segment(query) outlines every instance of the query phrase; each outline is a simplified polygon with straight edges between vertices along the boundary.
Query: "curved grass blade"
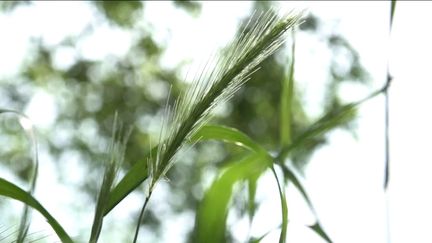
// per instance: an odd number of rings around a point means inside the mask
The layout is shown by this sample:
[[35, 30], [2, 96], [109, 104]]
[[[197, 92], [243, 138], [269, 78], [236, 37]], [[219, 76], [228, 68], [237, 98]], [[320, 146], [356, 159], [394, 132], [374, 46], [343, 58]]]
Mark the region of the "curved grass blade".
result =
[[51, 226], [58, 236], [63, 243], [73, 243], [72, 239], [58, 222], [39, 202], [30, 194], [14, 184], [0, 177], [0, 195], [14, 199], [20, 201], [33, 208], [40, 212]]
[[314, 225], [310, 226], [308, 226], [308, 227], [320, 236], [325, 240], [330, 243], [332, 242], [332, 241], [322, 228], [320, 224], [317, 221]]
[[234, 185], [237, 183], [252, 177], [262, 174], [270, 166], [265, 155], [257, 153], [251, 153], [239, 161], [230, 164], [217, 180], [216, 179], [206, 193], [202, 202], [197, 212], [195, 227], [195, 242], [219, 243], [225, 241], [225, 235], [226, 221], [228, 214], [230, 201], [232, 197]]
[[[224, 126], [210, 125], [206, 125], [201, 128], [192, 138], [193, 141], [197, 141], [201, 139], [208, 139], [221, 140], [225, 142], [231, 143], [236, 145], [247, 149], [256, 153], [261, 153], [264, 155], [266, 155], [268, 160], [271, 161], [271, 158], [264, 149], [259, 145], [254, 142], [250, 137], [238, 130], [234, 128]], [[255, 197], [256, 191], [257, 181], [260, 175], [258, 173], [256, 176], [252, 176], [247, 179], [248, 185], [248, 206], [249, 222], [251, 223], [255, 213]]]
[[248, 241], [250, 243], [260, 243], [261, 241], [262, 240], [268, 235], [272, 232], [272, 230], [267, 232], [261, 236], [257, 238], [253, 238]]
[[[32, 162], [33, 160], [33, 172], [30, 184], [29, 193], [33, 194], [36, 187], [36, 183], [38, 174], [39, 163], [38, 158], [38, 148], [36, 136], [31, 120], [24, 114], [17, 111], [4, 109], [0, 109], [0, 114], [10, 113], [18, 116], [20, 125], [21, 125], [32, 145], [33, 151]], [[19, 243], [23, 243], [26, 237], [30, 224], [30, 210], [26, 204], [21, 218], [20, 226], [18, 230], [18, 236], [16, 242]]]
[[259, 152], [266, 151], [262, 147], [257, 144], [248, 136], [242, 132], [234, 128], [224, 126], [214, 125], [207, 125], [198, 130], [191, 139], [193, 141], [198, 141], [201, 139], [208, 139], [221, 140], [227, 142], [246, 148], [252, 151]]
[[[245, 134], [236, 129], [223, 126], [208, 125], [200, 128], [190, 139], [192, 143], [202, 140], [207, 140], [211, 139], [222, 140], [248, 149], [252, 151], [262, 151], [264, 150]], [[110, 193], [110, 197], [106, 206], [105, 215], [109, 213], [119, 202], [144, 181], [148, 177], [147, 170], [147, 164], [145, 159], [134, 164], [132, 167]], [[148, 158], [155, 158], [157, 151], [157, 146], [150, 151], [151, 155], [145, 156]]]
[[293, 171], [285, 165], [283, 164], [281, 167], [285, 177], [287, 180], [292, 182], [294, 186], [298, 189], [307, 203], [310, 209], [314, 215], [316, 220], [315, 224], [308, 227], [310, 228], [325, 240], [329, 243], [332, 243], [332, 241], [328, 235], [326, 234], [321, 225], [314, 207], [304, 187]]
[[[288, 209], [285, 194], [274, 169], [271, 157], [263, 148], [257, 144], [245, 134], [235, 129], [221, 126], [206, 126], [197, 132], [197, 137], [207, 139], [214, 139], [232, 143], [252, 150], [254, 153], [247, 156], [242, 160], [236, 163], [226, 171], [220, 179], [214, 183], [205, 196], [202, 207], [211, 213], [202, 213], [204, 218], [200, 220], [206, 223], [205, 218], [217, 213], [219, 217], [213, 221], [214, 225], [211, 226], [205, 225], [197, 229], [198, 237], [198, 242], [202, 242], [207, 237], [206, 230], [201, 228], [213, 227], [218, 229], [217, 236], [218, 242], [222, 242], [224, 236], [229, 199], [232, 193], [232, 188], [235, 183], [245, 179], [250, 183], [256, 181], [263, 171], [269, 167], [271, 168], [276, 180], [280, 196], [282, 213], [282, 224], [279, 242], [286, 243], [286, 236], [288, 220]], [[248, 173], [247, 167], [243, 167], [242, 163], [248, 163], [248, 166], [254, 166], [253, 163], [262, 159], [267, 165], [261, 173], [257, 173], [246, 177], [241, 173]], [[249, 195], [249, 207], [254, 201], [254, 190]], [[223, 198], [222, 202], [217, 202], [217, 198]], [[222, 192], [225, 188], [231, 188], [226, 191]], [[221, 208], [211, 209], [218, 206]], [[237, 177], [231, 175], [236, 173]], [[200, 230], [205, 232], [200, 234]]]
[[117, 117], [117, 112], [114, 118], [113, 131], [112, 136], [111, 143], [108, 149], [108, 156], [109, 161], [105, 165], [105, 169], [102, 184], [99, 193], [96, 205], [94, 220], [92, 226], [89, 243], [95, 243], [97, 242], [102, 228], [104, 215], [108, 201], [110, 196], [110, 192], [112, 188], [120, 167], [124, 160], [124, 156], [126, 149], [126, 144], [128, 139], [131, 132], [131, 129], [128, 130], [122, 138], [122, 125], [118, 124]]
[[[136, 162], [132, 167], [121, 180], [112, 190], [109, 197], [104, 213], [106, 215], [119, 203], [136, 188], [143, 182], [148, 178], [147, 168], [147, 164], [145, 160]], [[153, 149], [154, 153], [157, 149]]]
[[291, 56], [291, 60], [287, 77], [285, 79], [282, 84], [282, 88], [280, 108], [280, 119], [281, 147], [287, 147], [291, 144], [292, 140], [292, 134], [291, 130], [292, 124], [292, 107], [294, 84], [294, 76], [295, 54], [295, 33], [293, 27], [292, 32], [292, 37]]
[[396, 7], [396, 4], [397, 0], [391, 0], [391, 5], [390, 20], [390, 28], [392, 27], [394, 16], [395, 11]]
[[275, 170], [274, 166], [272, 165], [271, 169], [277, 183], [280, 199], [281, 203], [282, 215], [282, 223], [280, 236], [279, 241], [279, 243], [285, 243], [286, 241], [287, 230], [288, 220], [288, 209], [287, 202], [284, 190], [280, 183], [279, 179]]
[[350, 104], [344, 105], [334, 111], [326, 113], [326, 114], [313, 124], [305, 131], [295, 138], [290, 146], [283, 148], [277, 157], [278, 162], [284, 161], [291, 151], [295, 149], [303, 147], [306, 144], [313, 138], [317, 136], [321, 135], [344, 124], [353, 119], [356, 113], [356, 107], [359, 103], [352, 103]]

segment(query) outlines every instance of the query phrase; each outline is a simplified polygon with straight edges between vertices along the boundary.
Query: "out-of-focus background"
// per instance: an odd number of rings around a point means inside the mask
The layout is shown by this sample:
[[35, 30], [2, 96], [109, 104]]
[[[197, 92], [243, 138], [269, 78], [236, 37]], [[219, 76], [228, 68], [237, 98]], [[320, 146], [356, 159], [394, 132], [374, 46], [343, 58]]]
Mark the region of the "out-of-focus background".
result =
[[[323, 227], [335, 242], [430, 242], [432, 237], [429, 233], [432, 199], [429, 193], [431, 182], [431, 157], [428, 148], [431, 131], [430, 58], [432, 54], [430, 29], [432, 4], [427, 2], [398, 2], [391, 37], [389, 33], [390, 2], [194, 2], [190, 1], [142, 2], [46, 2], [6, 1], [0, 3], [0, 108], [21, 111], [28, 115], [37, 131], [39, 146], [40, 171], [35, 195], [73, 236], [84, 242], [89, 236], [97, 191], [100, 185], [105, 152], [111, 135], [113, 117], [116, 110], [123, 123], [134, 127], [127, 149], [123, 172], [142, 159], [157, 139], [165, 102], [174, 100], [211, 55], [223, 49], [253, 13], [272, 9], [283, 13], [295, 8], [306, 9], [305, 21], [296, 28], [294, 134], [324, 114], [346, 103], [360, 100], [385, 84], [388, 60], [394, 80], [390, 90], [390, 109], [391, 167], [389, 191], [384, 192], [384, 99], [381, 95], [361, 105], [356, 117], [329, 133], [319, 137], [305, 149], [296, 153], [291, 160], [301, 173]], [[215, 177], [217, 169], [238, 149], [218, 142], [198, 143], [184, 155], [168, 174], [169, 180], [158, 185], [147, 211], [140, 235], [140, 242], [189, 242], [194, 225], [195, 211], [205, 191]], [[292, 38], [288, 36], [287, 45], [266, 61], [232, 100], [217, 108], [211, 122], [237, 128], [270, 150], [278, 147], [279, 99], [282, 81], [287, 77]], [[245, 216], [244, 195], [240, 189], [228, 218], [228, 236], [229, 242], [245, 242], [249, 235], [259, 236], [277, 227], [281, 223], [277, 189], [271, 176], [263, 175], [257, 194], [259, 207], [251, 229]], [[32, 169], [31, 147], [15, 116], [3, 114], [0, 118], [0, 176], [27, 188]], [[130, 242], [140, 207], [144, 198], [143, 188], [138, 188], [106, 218], [100, 242]], [[313, 224], [313, 216], [298, 191], [288, 185], [289, 242], [324, 242], [304, 225]], [[0, 197], [0, 232], [14, 232], [18, 227], [22, 207], [20, 203]], [[42, 217], [34, 212], [30, 231], [32, 239], [43, 238], [38, 242], [57, 242], [56, 237]], [[275, 229], [262, 242], [276, 242], [279, 233]]]

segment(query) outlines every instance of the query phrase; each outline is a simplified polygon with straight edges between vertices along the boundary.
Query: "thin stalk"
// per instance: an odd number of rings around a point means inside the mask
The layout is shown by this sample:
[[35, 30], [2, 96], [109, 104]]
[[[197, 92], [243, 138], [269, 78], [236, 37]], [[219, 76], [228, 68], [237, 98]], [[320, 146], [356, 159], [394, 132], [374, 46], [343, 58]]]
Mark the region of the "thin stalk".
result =
[[140, 227], [143, 216], [148, 203], [151, 195], [151, 190], [146, 198], [142, 208], [141, 209], [138, 220], [133, 241], [133, 243], [136, 243], [138, 238], [139, 232]]
[[282, 212], [282, 223], [280, 236], [279, 243], [285, 243], [286, 241], [287, 230], [288, 218], [288, 208], [287, 206], [285, 194], [281, 185], [275, 169], [273, 164], [271, 167], [271, 169], [273, 174], [275, 178], [278, 188], [280, 199], [281, 206]]
[[[391, 242], [390, 219], [389, 205], [390, 203], [389, 197], [387, 192], [390, 176], [390, 149], [389, 126], [390, 122], [389, 101], [389, 94], [388, 89], [390, 85], [393, 78], [390, 73], [389, 66], [389, 60], [387, 60], [387, 73], [386, 86], [384, 91], [385, 99], [385, 122], [384, 120], [385, 129], [384, 133], [385, 139], [385, 167], [384, 182], [384, 186], [386, 214], [386, 226], [387, 242], [389, 243]], [[393, 24], [394, 15], [396, 7], [396, 0], [392, 0], [390, 10], [390, 17], [389, 24], [390, 22], [389, 31], [389, 39], [391, 35]]]

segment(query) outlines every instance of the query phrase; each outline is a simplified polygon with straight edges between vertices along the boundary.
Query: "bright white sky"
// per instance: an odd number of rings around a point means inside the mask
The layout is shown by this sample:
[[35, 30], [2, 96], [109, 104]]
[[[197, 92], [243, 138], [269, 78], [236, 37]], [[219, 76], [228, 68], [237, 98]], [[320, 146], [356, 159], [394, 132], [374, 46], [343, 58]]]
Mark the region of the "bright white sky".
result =
[[[432, 120], [429, 106], [432, 102], [430, 78], [432, 47], [432, 38], [429, 25], [432, 21], [432, 2], [398, 2], [391, 42], [388, 39], [389, 2], [368, 2], [281, 2], [281, 9], [289, 9], [295, 6], [308, 7], [325, 21], [333, 22], [334, 30], [344, 34], [361, 55], [362, 62], [373, 77], [371, 88], [346, 87], [341, 91], [344, 98], [356, 100], [384, 83], [386, 56], [390, 52], [391, 72], [395, 78], [391, 90], [391, 178], [388, 196], [391, 243], [420, 242], [432, 242], [430, 231], [432, 212], [432, 198], [429, 193], [432, 182], [431, 155], [428, 151]], [[383, 190], [383, 97], [378, 97], [362, 105], [358, 125], [358, 140], [341, 131], [334, 132], [330, 138], [331, 143], [316, 153], [306, 173], [306, 184], [325, 228], [336, 243], [353, 242], [387, 242], [386, 229], [386, 200]], [[156, 39], [168, 45], [167, 58], [163, 60], [165, 65], [174, 65], [185, 59], [204, 60], [209, 52], [221, 46], [234, 35], [237, 21], [249, 11], [249, 2], [204, 2], [201, 16], [198, 20], [187, 16], [181, 11], [174, 10], [169, 2], [147, 2], [145, 15], [158, 31]], [[79, 33], [88, 21], [92, 20], [93, 10], [88, 8], [86, 2], [36, 2], [32, 8], [23, 8], [9, 16], [0, 16], [0, 29], [2, 33], [0, 40], [0, 77], [13, 75], [28, 51], [28, 37], [42, 35], [47, 43], [55, 45], [65, 36]], [[62, 218], [66, 228], [76, 230], [88, 225], [76, 225], [78, 221], [70, 216], [75, 211], [67, 207], [74, 198], [65, 194], [80, 195], [75, 190], [59, 185], [53, 185], [56, 180], [55, 169], [49, 162], [41, 165], [38, 196], [57, 217]], [[93, 37], [76, 47], [80, 54], [92, 59], [103, 59], [107, 54], [122, 55], [130, 42], [131, 33], [103, 25]], [[295, 190], [288, 190], [288, 200], [291, 222], [288, 234], [291, 242], [322, 242], [308, 230], [302, 224], [311, 222], [311, 217]], [[307, 92], [308, 108], [311, 113], [316, 111], [319, 101], [313, 91], [316, 84], [309, 79], [320, 79], [310, 70], [310, 65], [320, 65], [306, 45], [302, 48], [301, 38], [299, 35], [298, 48], [298, 63], [297, 78]], [[38, 102], [48, 106], [52, 100], [41, 92], [25, 110], [37, 127], [48, 128], [54, 118], [44, 114], [40, 116]], [[268, 202], [259, 215], [269, 230], [279, 224], [279, 218], [269, 218], [268, 215], [279, 215], [274, 210], [280, 204]], [[73, 50], [60, 50], [57, 56], [60, 66], [66, 66], [74, 60]], [[139, 208], [140, 204], [133, 195], [127, 202], [128, 207]], [[49, 199], [53, 193], [65, 195], [60, 202]], [[189, 215], [177, 220], [174, 224], [182, 224], [194, 217]], [[84, 221], [91, 221], [93, 214], [85, 216], [85, 212], [77, 216]], [[278, 194], [262, 189], [262, 197]], [[276, 232], [264, 242], [275, 242]], [[117, 212], [114, 218], [129, 220]], [[260, 225], [256, 225], [253, 232], [259, 235]], [[49, 192], [41, 190], [49, 184], [52, 188]], [[47, 107], [55, 113], [55, 106]], [[171, 237], [165, 242], [174, 242]], [[42, 157], [41, 162], [50, 159]], [[267, 183], [274, 183], [270, 177]], [[238, 229], [245, 228], [239, 223]], [[100, 41], [109, 38], [110, 42]], [[196, 36], [193, 42], [190, 36]], [[278, 201], [271, 197], [269, 201]]]

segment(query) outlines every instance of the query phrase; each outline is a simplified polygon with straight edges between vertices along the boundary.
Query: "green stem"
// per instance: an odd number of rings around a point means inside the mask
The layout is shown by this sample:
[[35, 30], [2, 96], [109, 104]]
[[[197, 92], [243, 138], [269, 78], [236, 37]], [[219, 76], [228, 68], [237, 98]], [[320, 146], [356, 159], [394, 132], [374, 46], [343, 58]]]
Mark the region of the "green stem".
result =
[[138, 219], [137, 224], [133, 241], [133, 243], [136, 243], [139, 233], [141, 222], [146, 208], [149, 201], [150, 197], [152, 193], [152, 190], [150, 190], [149, 194], [146, 198], [142, 208], [141, 209], [140, 214]]

